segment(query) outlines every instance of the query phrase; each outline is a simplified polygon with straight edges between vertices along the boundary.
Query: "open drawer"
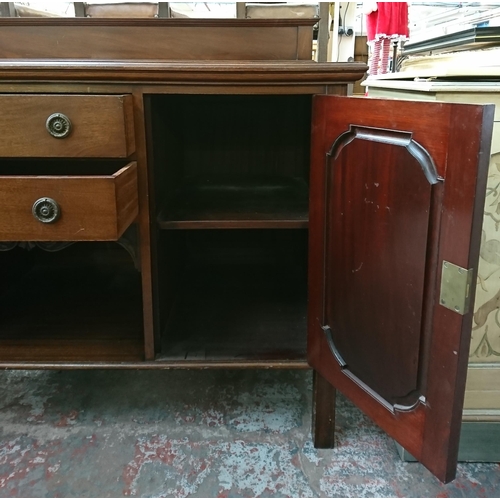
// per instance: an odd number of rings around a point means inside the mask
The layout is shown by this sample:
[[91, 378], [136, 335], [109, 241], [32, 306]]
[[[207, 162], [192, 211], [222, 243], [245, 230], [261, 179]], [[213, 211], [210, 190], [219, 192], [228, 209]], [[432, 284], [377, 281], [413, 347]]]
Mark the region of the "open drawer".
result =
[[[138, 214], [137, 167], [135, 161], [119, 167], [116, 162], [103, 165], [98, 163], [68, 168], [63, 168], [59, 165], [45, 167], [34, 162], [34, 171], [32, 164], [25, 165], [20, 164], [8, 170], [20, 175], [0, 175], [0, 200], [2, 200], [2, 209], [0, 213], [0, 241], [117, 241]], [[59, 175], [59, 171], [84, 172], [86, 175]], [[38, 175], [49, 171], [51, 175]]]

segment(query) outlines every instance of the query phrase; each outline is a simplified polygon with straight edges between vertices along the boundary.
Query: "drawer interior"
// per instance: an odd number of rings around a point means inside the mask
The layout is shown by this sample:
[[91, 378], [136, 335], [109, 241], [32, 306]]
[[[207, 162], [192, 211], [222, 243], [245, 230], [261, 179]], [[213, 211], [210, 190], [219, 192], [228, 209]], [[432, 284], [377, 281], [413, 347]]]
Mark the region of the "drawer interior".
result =
[[32, 158], [30, 159], [0, 159], [0, 175], [5, 176], [109, 176], [114, 174], [129, 163], [123, 160], [90, 160], [68, 159], [42, 159]]

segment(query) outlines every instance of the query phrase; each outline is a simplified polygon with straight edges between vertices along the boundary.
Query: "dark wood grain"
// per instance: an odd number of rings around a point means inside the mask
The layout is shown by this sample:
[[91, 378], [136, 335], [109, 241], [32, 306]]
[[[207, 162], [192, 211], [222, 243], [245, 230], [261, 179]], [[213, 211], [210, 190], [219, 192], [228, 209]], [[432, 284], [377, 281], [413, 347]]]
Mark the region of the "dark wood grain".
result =
[[154, 256], [156, 249], [156, 233], [151, 230], [152, 220], [151, 214], [155, 208], [154, 178], [152, 169], [148, 168], [148, 158], [147, 135], [149, 125], [149, 116], [146, 112], [144, 96], [140, 90], [134, 90], [132, 96], [133, 100], [135, 141], [138, 147], [136, 155], [137, 165], [138, 204], [139, 211], [138, 218], [139, 237], [138, 248], [142, 281], [142, 295], [144, 330], [144, 351], [146, 360], [153, 360], [159, 348], [159, 323], [155, 321], [154, 290], [157, 277]]
[[10, 23], [3, 19], [0, 25], [0, 56], [4, 58], [23, 58], [27, 59], [46, 58], [75, 58], [109, 60], [123, 59], [176, 60], [285, 60], [312, 59], [312, 30], [315, 20], [307, 19], [294, 21], [286, 20], [243, 20], [229, 19], [225, 20], [127, 19], [76, 19], [53, 19], [42, 22], [32, 19], [9, 19]]
[[[36, 166], [29, 176], [18, 175], [0, 176], [0, 196], [8, 214], [0, 218], [0, 240], [8, 241], [116, 241], [134, 220], [138, 213], [137, 188], [137, 167], [134, 161], [112, 174], [87, 176], [68, 175], [60, 176], [41, 175]], [[34, 202], [42, 198], [52, 198], [60, 207], [61, 214], [59, 219], [49, 224], [42, 223], [33, 216], [32, 209]]]
[[[10, 157], [127, 157], [135, 150], [130, 96], [74, 95], [1, 95], [0, 100], [0, 129], [3, 139], [0, 143], [0, 156]], [[61, 139], [52, 137], [46, 129], [46, 118], [55, 113], [62, 113], [71, 120], [72, 130], [69, 136]]]
[[[488, 131], [492, 124], [492, 108], [466, 105], [459, 111], [451, 105], [405, 102], [404, 107], [395, 107], [394, 102], [369, 99], [350, 100], [316, 97], [314, 106], [310, 204], [310, 294], [308, 355], [309, 362], [328, 380], [344, 393], [443, 481], [452, 480], [456, 464], [456, 447], [467, 363], [468, 344], [470, 337], [471, 314], [461, 316], [438, 305], [440, 265], [436, 267], [436, 261], [448, 260], [465, 267], [477, 265], [477, 254], [480, 240], [476, 229], [484, 201], [484, 184], [487, 172]], [[326, 177], [325, 159], [337, 137], [349, 130], [352, 124], [358, 127], [376, 127], [380, 129], [411, 132], [412, 139], [428, 151], [443, 182], [433, 186], [430, 206], [423, 196], [420, 201], [441, 218], [427, 214], [428, 227], [427, 237], [422, 217], [414, 230], [425, 240], [425, 282], [421, 291], [425, 290], [424, 303], [401, 301], [407, 292], [396, 289], [401, 295], [390, 299], [383, 312], [370, 310], [371, 304], [378, 304], [380, 293], [404, 276], [408, 277], [408, 271], [398, 267], [394, 273], [389, 269], [371, 282], [364, 292], [364, 306], [359, 308], [358, 314], [367, 325], [372, 325], [373, 316], [387, 319], [386, 325], [380, 319], [378, 329], [357, 339], [369, 347], [373, 335], [383, 338], [392, 321], [397, 321], [396, 315], [419, 306], [423, 321], [414, 323], [413, 339], [420, 336], [422, 349], [418, 357], [417, 391], [426, 399], [410, 411], [401, 411], [380, 397], [380, 387], [365, 373], [356, 379], [349, 369], [349, 362], [358, 367], [352, 357], [344, 367], [332, 354], [324, 330], [325, 289], [331, 294], [342, 281], [340, 273], [348, 273], [346, 269], [324, 276], [325, 253], [330, 245], [339, 245], [347, 258], [348, 249], [354, 250], [353, 259], [360, 252], [375, 264], [377, 259], [384, 264], [387, 230], [400, 233], [399, 245], [405, 245], [404, 239], [414, 237], [397, 221], [391, 221], [388, 230], [386, 217], [377, 217], [378, 235], [361, 224], [342, 234], [325, 232], [327, 220], [341, 215], [331, 213], [334, 207], [342, 207], [342, 189], [337, 185], [338, 179]], [[385, 180], [378, 185], [387, 189], [382, 198], [367, 196], [369, 201], [387, 200], [400, 205], [401, 215], [417, 206], [410, 200], [420, 198], [418, 181], [406, 190], [409, 203], [398, 200], [398, 187]], [[382, 172], [388, 163], [399, 164], [398, 155], [382, 151], [376, 158], [364, 154], [370, 168]], [[357, 190], [359, 198], [351, 198], [349, 218], [359, 213], [361, 222], [365, 207], [366, 190], [361, 184]], [[397, 366], [397, 352], [392, 350], [393, 362], [379, 355], [381, 368], [388, 378], [391, 367]], [[325, 198], [324, 185], [329, 185], [329, 191], [341, 197], [340, 206], [331, 204]], [[393, 267], [410, 262], [405, 252], [393, 257]], [[412, 161], [405, 162], [395, 174], [403, 180], [407, 173], [401, 168], [412, 168]], [[355, 180], [358, 165], [345, 162], [340, 168], [351, 167], [350, 177]], [[348, 266], [351, 271], [359, 268], [359, 262]], [[372, 244], [373, 257], [364, 249]], [[413, 216], [408, 218], [409, 228], [413, 230]], [[437, 248], [440, 259], [430, 258]], [[464, 172], [467, 172], [467, 189], [464, 185]], [[345, 199], [349, 201], [349, 181]], [[335, 326], [336, 318], [330, 315], [330, 320]], [[399, 310], [392, 312], [392, 303]], [[397, 368], [393, 376], [400, 377]]]
[[297, 369], [301, 370], [310, 369], [310, 367], [305, 360], [268, 359], [262, 360], [257, 359], [241, 360], [236, 359], [216, 360], [184, 360], [174, 359], [170, 360], [160, 358], [156, 360], [124, 361], [38, 361], [0, 361], [0, 367], [7, 369], [53, 369], [57, 370], [61, 369], [80, 369], [84, 370], [93, 369], [150, 370], [187, 369], [197, 369], [201, 370], [212, 369], [229, 369], [233, 370], [244, 369], [281, 369], [292, 370]]
[[391, 138], [387, 131], [368, 139], [371, 129], [364, 129], [368, 137], [346, 134], [347, 144], [338, 144], [332, 151], [327, 164], [327, 232], [325, 274], [325, 307], [324, 324], [330, 326], [334, 345], [350, 371], [391, 404], [412, 404], [418, 400], [418, 373], [425, 269], [432, 186], [425, 177], [422, 166], [401, 143], [405, 136]]

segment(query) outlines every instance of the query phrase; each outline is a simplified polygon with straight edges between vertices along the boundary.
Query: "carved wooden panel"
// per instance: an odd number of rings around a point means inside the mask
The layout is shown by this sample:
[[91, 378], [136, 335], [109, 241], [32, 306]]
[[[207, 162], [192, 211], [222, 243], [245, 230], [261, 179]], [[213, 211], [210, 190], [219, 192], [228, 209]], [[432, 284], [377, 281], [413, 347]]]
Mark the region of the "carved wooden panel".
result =
[[365, 127], [352, 127], [337, 139], [328, 155], [326, 224], [327, 230], [325, 274], [325, 312], [324, 323], [332, 350], [351, 378], [358, 383], [366, 385], [383, 404], [410, 406], [415, 405], [421, 395], [418, 386], [422, 329], [425, 266], [433, 259], [427, 260], [429, 226], [432, 221], [431, 212], [433, 185], [438, 183], [437, 173], [430, 154], [411, 138], [412, 134]]

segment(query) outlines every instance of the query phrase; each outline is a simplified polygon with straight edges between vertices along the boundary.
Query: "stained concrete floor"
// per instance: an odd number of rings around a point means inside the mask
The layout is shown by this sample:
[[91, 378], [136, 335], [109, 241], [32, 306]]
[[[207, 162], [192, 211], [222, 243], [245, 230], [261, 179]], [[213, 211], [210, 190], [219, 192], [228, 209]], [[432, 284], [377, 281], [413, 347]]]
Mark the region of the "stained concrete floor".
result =
[[441, 485], [421, 464], [400, 462], [393, 441], [340, 396], [338, 402], [336, 450], [314, 450], [310, 433], [311, 397], [311, 371], [210, 370], [202, 371], [97, 371], [0, 371], [0, 497], [117, 497], [128, 496], [153, 497], [500, 497], [500, 468], [498, 464], [460, 464], [457, 479], [449, 485]]

